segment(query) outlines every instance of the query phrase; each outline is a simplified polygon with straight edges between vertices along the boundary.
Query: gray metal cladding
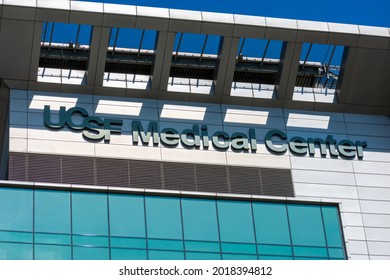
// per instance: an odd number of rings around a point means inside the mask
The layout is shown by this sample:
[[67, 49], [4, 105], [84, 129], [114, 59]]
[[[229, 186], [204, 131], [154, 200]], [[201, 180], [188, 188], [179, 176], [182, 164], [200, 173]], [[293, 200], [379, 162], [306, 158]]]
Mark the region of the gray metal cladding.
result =
[[179, 163], [165, 162], [163, 163], [164, 185], [165, 189], [189, 191], [196, 191], [195, 168], [193, 164], [185, 164]]
[[228, 168], [229, 175], [230, 181], [231, 193], [248, 194], [248, 193], [256, 195], [261, 195], [262, 193], [261, 189], [260, 174], [260, 168], [242, 167], [233, 166]]
[[10, 153], [9, 155], [8, 170], [8, 176], [9, 180], [22, 181], [27, 181], [26, 167], [27, 161], [27, 156], [29, 155], [22, 153]]
[[154, 161], [147, 161], [127, 160], [129, 163], [130, 187], [137, 188], [159, 189], [163, 189], [162, 173], [162, 163]]
[[63, 169], [61, 165], [61, 158], [57, 156], [54, 157], [46, 155], [38, 154], [29, 154], [27, 158], [28, 158], [27, 166], [28, 168], [28, 180], [36, 182], [45, 182], [62, 183], [62, 173]]
[[208, 192], [212, 190], [219, 193], [225, 193], [229, 191], [228, 186], [227, 167], [218, 165], [209, 165], [195, 164], [196, 170], [197, 191], [204, 192]]
[[128, 165], [129, 165], [129, 161], [125, 160], [111, 159], [101, 158], [95, 161], [96, 167], [96, 185], [106, 186], [123, 187], [130, 187], [130, 177]]
[[[75, 184], [90, 185], [94, 185], [96, 184], [95, 180], [96, 176], [95, 167], [94, 168], [95, 160], [92, 158], [83, 157], [65, 156], [61, 156], [62, 168], [62, 183]], [[49, 154], [48, 157], [52, 157]]]
[[294, 193], [291, 174], [291, 170], [284, 169], [262, 168], [183, 163], [148, 161], [69, 156], [19, 153], [11, 152], [9, 156], [9, 180], [88, 185], [157, 189], [207, 192], [283, 196], [293, 197]]
[[282, 196], [289, 196], [294, 197], [294, 189], [289, 187], [292, 180], [291, 175], [291, 171], [284, 169], [262, 168], [261, 171], [261, 182], [263, 195]]

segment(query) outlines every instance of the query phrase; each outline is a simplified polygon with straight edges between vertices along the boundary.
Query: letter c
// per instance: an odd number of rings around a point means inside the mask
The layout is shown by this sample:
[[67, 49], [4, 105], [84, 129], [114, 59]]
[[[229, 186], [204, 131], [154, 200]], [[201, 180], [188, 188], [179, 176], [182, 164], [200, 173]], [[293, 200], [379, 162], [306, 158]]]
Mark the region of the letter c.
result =
[[83, 130], [85, 127], [84, 119], [80, 124], [77, 124], [72, 121], [72, 117], [74, 114], [78, 114], [84, 117], [88, 117], [89, 115], [87, 111], [83, 108], [79, 107], [74, 107], [67, 110], [66, 115], [66, 123], [69, 128], [76, 130]]
[[268, 132], [265, 137], [265, 144], [267, 149], [272, 153], [279, 154], [283, 154], [287, 151], [287, 147], [288, 147], [286, 143], [281, 144], [281, 146], [275, 146], [272, 141], [273, 136], [274, 137], [277, 137], [281, 139], [282, 140], [287, 140], [287, 135], [283, 132], [279, 130], [272, 130]]

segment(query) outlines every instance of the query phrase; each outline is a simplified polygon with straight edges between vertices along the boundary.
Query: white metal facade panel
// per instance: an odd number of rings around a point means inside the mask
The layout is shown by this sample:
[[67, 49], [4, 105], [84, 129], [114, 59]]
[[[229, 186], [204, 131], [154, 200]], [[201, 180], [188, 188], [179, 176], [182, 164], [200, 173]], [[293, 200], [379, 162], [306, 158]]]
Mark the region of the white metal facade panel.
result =
[[[296, 198], [307, 201], [339, 202], [347, 249], [350, 259], [390, 257], [390, 238], [390, 152], [388, 131], [390, 120], [381, 116], [301, 111], [199, 103], [190, 103], [164, 100], [135, 99], [77, 94], [61, 94], [53, 92], [12, 91], [10, 106], [10, 151], [17, 152], [42, 153], [118, 158], [240, 166], [268, 167], [292, 169]], [[207, 150], [201, 149], [197, 150], [184, 148], [181, 143], [176, 148], [156, 147], [150, 142], [147, 146], [132, 146], [131, 124], [132, 120], [140, 120], [145, 130], [150, 121], [159, 122], [159, 130], [168, 126], [180, 131], [192, 128], [193, 124], [207, 125], [210, 137], [215, 131], [224, 131], [230, 134], [236, 132], [247, 133], [250, 128], [254, 128], [257, 138], [257, 153], [238, 153], [230, 149], [224, 152], [218, 151], [211, 145]], [[277, 129], [287, 133], [288, 137], [299, 136], [304, 138], [317, 137], [324, 139], [331, 133], [336, 140], [347, 139], [354, 141], [367, 141], [368, 145], [364, 152], [366, 156], [361, 160], [347, 160], [339, 158], [321, 158], [318, 152], [312, 157], [308, 155], [299, 157], [288, 152], [283, 155], [273, 155], [266, 148], [264, 142], [265, 133], [273, 129]], [[100, 142], [88, 143], [82, 137], [81, 133], [65, 128], [58, 131], [52, 131], [43, 126], [43, 105], [49, 105], [58, 110], [60, 106], [72, 107], [77, 106], [83, 107], [92, 115], [123, 119], [123, 131], [121, 135], [113, 134], [110, 144]], [[58, 114], [54, 110], [52, 116], [54, 121]]]

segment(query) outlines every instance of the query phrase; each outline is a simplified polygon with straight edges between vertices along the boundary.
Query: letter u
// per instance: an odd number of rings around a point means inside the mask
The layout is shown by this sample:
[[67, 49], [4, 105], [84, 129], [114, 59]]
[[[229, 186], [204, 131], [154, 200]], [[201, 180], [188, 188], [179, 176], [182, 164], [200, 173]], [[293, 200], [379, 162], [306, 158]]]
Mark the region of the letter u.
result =
[[66, 109], [65, 107], [61, 106], [59, 112], [59, 119], [57, 123], [55, 123], [51, 121], [51, 112], [50, 107], [49, 105], [45, 105], [44, 108], [44, 125], [47, 127], [55, 129], [59, 129], [65, 126], [65, 121], [66, 121], [65, 117]]

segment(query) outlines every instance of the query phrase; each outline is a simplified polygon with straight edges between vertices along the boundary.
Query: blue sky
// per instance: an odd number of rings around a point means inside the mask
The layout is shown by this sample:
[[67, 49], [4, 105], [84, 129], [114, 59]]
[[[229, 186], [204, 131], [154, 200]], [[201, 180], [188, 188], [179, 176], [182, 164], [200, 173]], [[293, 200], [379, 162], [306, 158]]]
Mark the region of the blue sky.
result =
[[263, 16], [310, 20], [345, 23], [390, 27], [390, 0], [374, 0], [368, 1], [364, 0], [326, 0], [324, 1], [318, 0], [219, 0], [134, 0], [84, 0], [82, 1], [113, 3], [134, 5], [160, 7], [207, 11]]
[[[240, 0], [195, 0], [191, 1], [185, 0], [83, 0], [91, 2], [99, 2], [170, 8], [229, 13], [244, 14], [261, 16], [285, 18], [320, 21], [357, 24], [377, 26], [390, 27], [390, 0], [374, 0], [370, 1], [356, 0], [328, 0], [324, 1], [314, 0]], [[185, 34], [180, 46], [180, 51], [200, 53], [205, 35], [197, 35]], [[244, 56], [262, 57], [266, 44], [266, 40], [259, 40], [247, 39], [243, 49]], [[308, 58], [309, 61], [328, 62], [332, 52], [332, 47], [325, 45], [314, 45]], [[119, 33], [118, 42], [118, 47], [127, 47], [138, 48], [138, 43], [141, 36], [141, 31], [131, 34], [126, 34], [127, 31], [121, 29]], [[215, 36], [209, 36], [205, 52], [209, 54], [215, 54], [218, 46], [219, 37]], [[272, 41], [266, 57], [271, 58], [279, 58], [281, 42]], [[331, 64], [337, 64], [341, 63], [342, 48], [337, 47]], [[301, 56], [301, 60], [304, 60], [308, 49], [308, 44], [305, 44]], [[180, 34], [178, 34], [175, 43], [174, 51], [177, 49]], [[130, 45], [129, 37], [135, 38], [133, 45]], [[145, 39], [145, 44], [151, 43], [152, 46], [154, 41]], [[115, 37], [115, 33], [111, 35], [111, 47]], [[149, 49], [150, 47], [143, 45], [143, 48]]]
[[[354, 0], [328, 0], [324, 1], [308, 0], [297, 1], [291, 0], [195, 0], [191, 1], [185, 0], [82, 0], [90, 2], [99, 2], [182, 9], [254, 15], [262, 16], [345, 23], [390, 27], [390, 0], [374, 0], [370, 1]], [[116, 38], [116, 47], [133, 48], [138, 49], [142, 38], [142, 49], [153, 49], [156, 32], [152, 30], [146, 30], [142, 37], [142, 30], [120, 28], [117, 36], [117, 29], [113, 28], [110, 38], [110, 46], [113, 47]], [[241, 37], [240, 47], [244, 56], [262, 58], [266, 51], [265, 58], [280, 58], [281, 42], [277, 41], [271, 41], [268, 49], [266, 40], [247, 38], [244, 44]], [[343, 48], [338, 45], [333, 52], [333, 46], [315, 44], [310, 50], [308, 60], [336, 65], [340, 65]], [[180, 41], [181, 33], [177, 33], [173, 52], [177, 51], [180, 42], [179, 51], [200, 53], [206, 38], [206, 34], [191, 34], [185, 33]], [[64, 24], [56, 23], [53, 39], [54, 42], [62, 43], [75, 42], [78, 26], [74, 24]], [[209, 35], [205, 45], [205, 54], [217, 54], [220, 36]], [[89, 44], [91, 26], [82, 25], [80, 30], [79, 43], [84, 44]], [[48, 41], [51, 28], [50, 23], [47, 28], [43, 30], [43, 41]], [[309, 49], [309, 44], [305, 42], [301, 55], [301, 60], [305, 59]]]

